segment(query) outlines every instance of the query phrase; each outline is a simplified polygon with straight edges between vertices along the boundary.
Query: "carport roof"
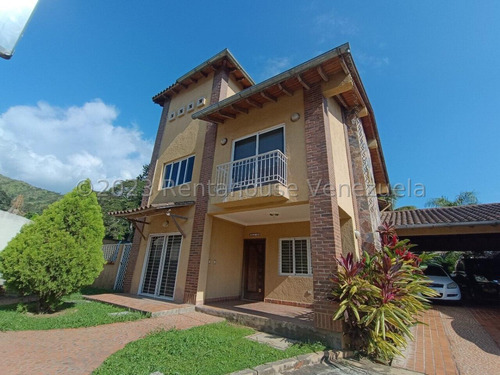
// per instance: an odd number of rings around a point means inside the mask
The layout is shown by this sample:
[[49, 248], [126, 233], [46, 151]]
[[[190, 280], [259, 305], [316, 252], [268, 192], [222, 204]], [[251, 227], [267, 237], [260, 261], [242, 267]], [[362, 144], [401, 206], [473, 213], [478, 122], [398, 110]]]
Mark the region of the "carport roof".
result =
[[493, 203], [489, 204], [484, 204], [461, 206], [420, 209], [400, 211], [390, 211], [382, 213], [382, 222], [387, 222], [395, 225], [396, 228], [406, 228], [429, 227], [444, 226], [467, 225], [491, 225], [500, 224], [500, 203]]

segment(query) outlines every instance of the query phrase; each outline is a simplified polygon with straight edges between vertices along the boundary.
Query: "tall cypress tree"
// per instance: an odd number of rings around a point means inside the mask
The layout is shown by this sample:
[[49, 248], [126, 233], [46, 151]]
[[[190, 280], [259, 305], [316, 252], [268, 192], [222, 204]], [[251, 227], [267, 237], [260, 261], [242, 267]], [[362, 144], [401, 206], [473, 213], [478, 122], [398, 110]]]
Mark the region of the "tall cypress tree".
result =
[[58, 201], [52, 204], [30, 224], [24, 226], [16, 237], [10, 241], [6, 248], [0, 254], [0, 271], [6, 281], [7, 287], [15, 289], [24, 295], [37, 295], [39, 299], [39, 311], [52, 311], [57, 305], [63, 296], [76, 291], [83, 286], [90, 285], [101, 272], [105, 263], [102, 251], [102, 241], [104, 234], [104, 229], [101, 211], [95, 195], [92, 191], [88, 180]]

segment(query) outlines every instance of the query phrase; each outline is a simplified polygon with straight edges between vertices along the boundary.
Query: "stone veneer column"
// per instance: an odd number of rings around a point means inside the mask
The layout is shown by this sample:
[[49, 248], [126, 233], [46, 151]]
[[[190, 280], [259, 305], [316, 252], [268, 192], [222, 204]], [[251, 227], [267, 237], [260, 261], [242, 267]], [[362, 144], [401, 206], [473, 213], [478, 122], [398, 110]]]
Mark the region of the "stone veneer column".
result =
[[[195, 211], [191, 240], [191, 244], [188, 263], [184, 299], [185, 303], [196, 304], [199, 280], [200, 266], [205, 229], [205, 225], [208, 208], [209, 194], [196, 194]], [[205, 193], [212, 176], [214, 157], [216, 144], [217, 128], [217, 123], [207, 123], [203, 152], [199, 183], [205, 186]], [[227, 96], [227, 91], [229, 76], [230, 75], [224, 64], [220, 69], [215, 72], [212, 86], [212, 90], [210, 104], [216, 103], [223, 99]]]
[[[335, 181], [331, 139], [331, 132], [327, 112], [327, 105], [322, 93], [321, 86], [317, 84], [304, 91], [304, 113], [306, 153], [306, 161], [309, 184], [313, 188], [309, 192], [311, 250], [314, 302], [313, 307], [315, 328], [339, 332], [343, 331], [341, 321], [333, 321], [333, 315], [337, 305], [327, 299], [333, 287], [330, 278], [337, 268], [336, 258], [342, 254], [340, 222], [337, 199], [335, 193]], [[312, 192], [319, 185], [317, 193]]]
[[[156, 164], [159, 156], [161, 144], [166, 125], [170, 103], [170, 99], [168, 99], [163, 103], [163, 107], [159, 125], [153, 150], [147, 178], [141, 202], [141, 206], [148, 206]], [[123, 287], [124, 292], [129, 293], [131, 288], [132, 279], [137, 261], [140, 246], [142, 239], [141, 233], [136, 229], [134, 233], [132, 245], [127, 266], [125, 273]], [[143, 232], [145, 225], [141, 223], [136, 223]]]
[[353, 177], [355, 185], [353, 191], [356, 196], [358, 208], [358, 229], [361, 235], [361, 250], [372, 253], [380, 248], [380, 241], [377, 232], [380, 221], [380, 215], [376, 193], [376, 187], [374, 179], [370, 154], [366, 138], [361, 121], [357, 115], [356, 110], [352, 110], [347, 113], [347, 130]]

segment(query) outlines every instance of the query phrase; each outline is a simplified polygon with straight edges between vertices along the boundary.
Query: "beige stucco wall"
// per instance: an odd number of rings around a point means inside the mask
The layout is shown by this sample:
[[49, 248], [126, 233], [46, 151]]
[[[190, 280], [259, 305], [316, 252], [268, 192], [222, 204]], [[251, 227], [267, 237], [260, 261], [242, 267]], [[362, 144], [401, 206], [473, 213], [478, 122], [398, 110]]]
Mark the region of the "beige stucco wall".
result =
[[[266, 255], [265, 278], [265, 298], [287, 301], [309, 303], [313, 303], [313, 285], [312, 276], [279, 276], [279, 238], [302, 237], [310, 237], [310, 227], [309, 222], [297, 222], [295, 223], [285, 223], [281, 224], [245, 227], [244, 235], [244, 239], [262, 238], [266, 239]], [[260, 237], [250, 237], [250, 233], [260, 233]]]
[[[141, 287], [140, 282], [144, 267], [144, 263], [146, 256], [147, 247], [149, 242], [150, 235], [169, 233], [179, 233], [172, 219], [162, 215], [163, 216], [153, 216], [146, 219], [151, 223], [145, 226], [144, 233], [146, 240], [142, 240], [140, 245], [139, 252], [133, 276], [131, 287], [131, 294], [139, 293]], [[176, 285], [174, 295], [174, 301], [179, 302], [183, 301], [187, 269], [191, 239], [192, 226], [195, 209], [192, 207], [188, 207], [175, 209], [173, 212], [179, 215], [188, 217], [188, 220], [176, 219], [186, 236], [182, 240], [178, 268]], [[165, 220], [169, 220], [169, 225], [164, 227]]]
[[[303, 100], [302, 91], [298, 91], [291, 97], [283, 97], [276, 103], [265, 104], [262, 109], [253, 109], [247, 114], [243, 114], [234, 119], [228, 120], [218, 126], [216, 149], [214, 160], [214, 169], [212, 177], [213, 182], [216, 177], [216, 166], [231, 161], [233, 144], [235, 140], [251, 135], [257, 132], [285, 124], [285, 153], [288, 158], [288, 184], [296, 183], [298, 191], [290, 191], [290, 198], [287, 203], [291, 203], [308, 200], [308, 191], [305, 152]], [[211, 202], [210, 212], [221, 211], [218, 207], [212, 206], [223, 201], [223, 196], [213, 196]], [[297, 111], [302, 117], [296, 122], [290, 122], [290, 115]], [[221, 141], [224, 137], [228, 140], [225, 145], [221, 145]]]
[[227, 97], [231, 96], [240, 91], [241, 91], [241, 88], [237, 81], [231, 76], [230, 77], [228, 81]]
[[344, 253], [351, 252], [358, 253], [358, 249], [359, 245], [354, 236], [355, 222], [355, 212], [349, 163], [348, 153], [349, 151], [346, 142], [345, 126], [343, 122], [341, 109], [337, 102], [330, 98], [327, 99], [328, 108], [328, 118], [330, 127], [332, 151], [334, 164], [335, 186], [335, 190], [339, 207], [339, 214], [341, 218], [343, 226], [342, 231], [342, 245]]
[[338, 104], [330, 97], [328, 100], [328, 115], [331, 134], [331, 139], [332, 151], [334, 162], [335, 186], [338, 204], [350, 217], [354, 217], [354, 210], [351, 189], [351, 179], [348, 161], [348, 152], [345, 137], [345, 127], [343, 123], [341, 110]]
[[[312, 286], [312, 276], [279, 276], [279, 238], [310, 237], [309, 222], [287, 223], [271, 225], [253, 226], [244, 227], [221, 219], [214, 218], [213, 222], [210, 255], [208, 269], [206, 299], [241, 296], [242, 288], [243, 256], [244, 239], [266, 239], [265, 290], [265, 298], [287, 301], [306, 303], [313, 303]], [[260, 233], [258, 237], [250, 236], [250, 233]]]
[[244, 227], [234, 223], [215, 218], [214, 217], [212, 227], [212, 234], [210, 242], [210, 253], [208, 261], [206, 292], [206, 299], [225, 297], [231, 297], [240, 296], [242, 276], [243, 246], [243, 241]]
[[[209, 105], [212, 87], [213, 73], [206, 78], [202, 79], [177, 95], [172, 98], [168, 112], [176, 111], [181, 107], [185, 107], [191, 102], [195, 102], [195, 109], [191, 112], [187, 112], [181, 117], [177, 117], [172, 121], [167, 120], [164, 133], [162, 138], [158, 160], [155, 166], [150, 203], [158, 203], [182, 201], [193, 199], [193, 185], [199, 181], [200, 172], [206, 125], [204, 121], [191, 119], [191, 115], [204, 107], [200, 108], [196, 107], [196, 101], [201, 97], [205, 97], [206, 101], [205, 108]], [[162, 189], [163, 173], [164, 165], [173, 161], [187, 157], [195, 154], [195, 159], [191, 184], [189, 184], [168, 189]]]

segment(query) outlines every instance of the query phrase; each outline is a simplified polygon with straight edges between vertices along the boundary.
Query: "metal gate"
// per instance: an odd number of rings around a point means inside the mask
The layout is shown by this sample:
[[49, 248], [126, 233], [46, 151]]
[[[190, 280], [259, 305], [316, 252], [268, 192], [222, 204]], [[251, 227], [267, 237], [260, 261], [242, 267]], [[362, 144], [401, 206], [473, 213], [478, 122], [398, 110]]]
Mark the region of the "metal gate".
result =
[[124, 279], [127, 267], [131, 249], [132, 245], [131, 243], [126, 243], [128, 244], [123, 244], [123, 248], [121, 257], [118, 271], [116, 277], [116, 278], [113, 290], [117, 291], [123, 291], [123, 287]]

